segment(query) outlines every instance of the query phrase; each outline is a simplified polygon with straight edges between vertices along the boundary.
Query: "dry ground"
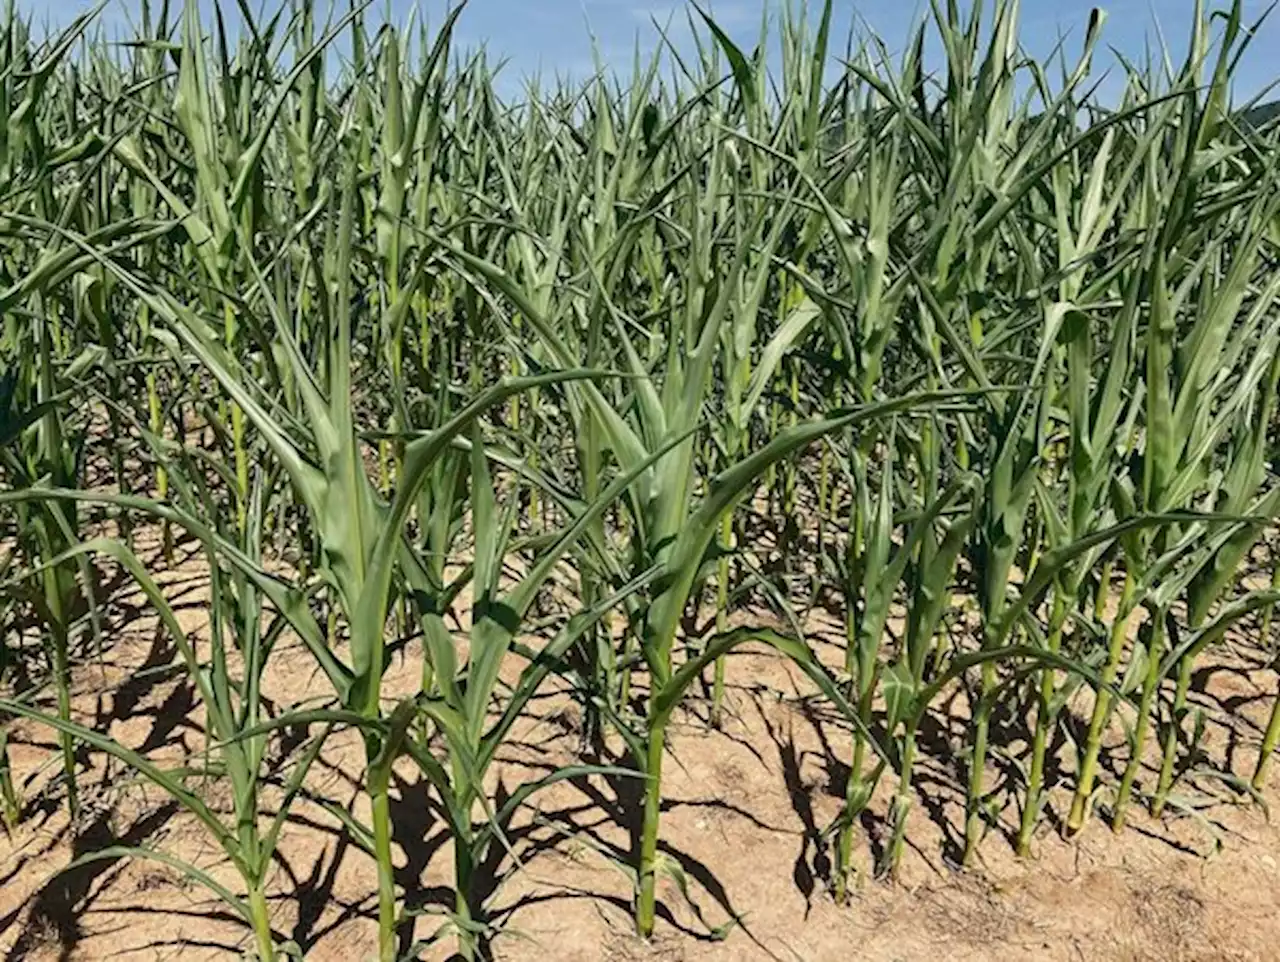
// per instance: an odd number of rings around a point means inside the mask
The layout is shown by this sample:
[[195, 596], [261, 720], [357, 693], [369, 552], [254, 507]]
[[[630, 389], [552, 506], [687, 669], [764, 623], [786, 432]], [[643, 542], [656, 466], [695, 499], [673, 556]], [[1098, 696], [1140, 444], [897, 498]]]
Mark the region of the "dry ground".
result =
[[[925, 736], [907, 855], [896, 881], [863, 880], [849, 905], [836, 905], [823, 888], [826, 854], [818, 835], [837, 813], [847, 774], [848, 736], [796, 672], [775, 656], [752, 651], [729, 662], [731, 716], [720, 732], [708, 729], [695, 703], [674, 728], [664, 784], [663, 848], [690, 878], [689, 899], [664, 882], [659, 930], [648, 945], [631, 935], [629, 879], [612, 858], [628, 851], [636, 786], [627, 780], [582, 779], [545, 790], [511, 832], [520, 867], [498, 889], [492, 904], [507, 933], [492, 949], [502, 962], [625, 960], [959, 962], [1006, 960], [1153, 962], [1274, 962], [1280, 955], [1280, 834], [1261, 811], [1209, 777], [1183, 791], [1184, 808], [1156, 823], [1135, 811], [1129, 829], [1117, 837], [1097, 818], [1079, 840], [1064, 843], [1047, 823], [1032, 861], [1019, 861], [1010, 850], [1017, 812], [1011, 805], [981, 848], [980, 866], [959, 872], [952, 862], [961, 821], [961, 759], [949, 757], [965, 726], [962, 696], [940, 705]], [[237, 958], [249, 945], [248, 932], [202, 890], [159, 863], [115, 859], [63, 871], [75, 856], [111, 844], [144, 845], [189, 858], [238, 891], [236, 878], [194, 821], [102, 757], [85, 755], [83, 821], [72, 834], [53, 778], [55, 745], [48, 731], [17, 724], [12, 735], [15, 770], [30, 799], [24, 820], [9, 841], [0, 836], [0, 952], [5, 960], [207, 960]], [[127, 598], [111, 604], [111, 644], [102, 662], [84, 664], [75, 675], [79, 719], [164, 762], [198, 755], [205, 746], [200, 710], [165, 638], [143, 609]], [[316, 962], [356, 962], [373, 954], [374, 866], [323, 808], [304, 800], [293, 811], [272, 878], [274, 925]], [[1248, 773], [1276, 678], [1230, 647], [1198, 676], [1199, 701], [1207, 708], [1210, 762]], [[432, 820], [421, 785], [406, 770], [395, 811], [402, 884], [421, 909], [414, 935], [424, 939], [438, 923], [430, 911], [448, 900], [450, 854], [442, 827]], [[566, 696], [549, 688], [515, 737], [496, 775], [508, 789], [548, 768], [580, 760], [577, 710]], [[310, 782], [311, 790], [360, 812], [361, 747], [349, 733], [332, 737]], [[285, 645], [273, 655], [265, 691], [282, 707], [324, 690], [305, 650]], [[192, 631], [203, 626], [207, 584], [198, 557], [187, 555], [165, 577], [167, 591]], [[883, 841], [888, 778], [863, 821], [858, 857], [866, 865]], [[390, 692], [412, 691], [419, 671], [412, 659], [395, 664], [387, 685]], [[224, 787], [210, 782], [205, 797], [220, 810], [230, 810]], [[1051, 810], [1064, 811], [1069, 783], [1053, 795]], [[720, 940], [711, 931], [734, 918], [738, 923]], [[424, 957], [446, 959], [449, 948], [437, 945]], [[1123, 765], [1123, 748], [1103, 765]], [[1017, 731], [1003, 739], [1017, 753]]]

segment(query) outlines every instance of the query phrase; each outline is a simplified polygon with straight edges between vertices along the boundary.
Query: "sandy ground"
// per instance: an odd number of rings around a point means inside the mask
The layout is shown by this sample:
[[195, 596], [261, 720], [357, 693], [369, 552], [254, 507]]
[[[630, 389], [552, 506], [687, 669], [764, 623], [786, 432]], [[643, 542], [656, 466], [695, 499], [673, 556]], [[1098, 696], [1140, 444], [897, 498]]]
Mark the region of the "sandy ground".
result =
[[[595, 776], [560, 783], [540, 794], [513, 826], [491, 905], [506, 934], [491, 949], [502, 962], [621, 960], [956, 962], [1003, 960], [1163, 962], [1271, 962], [1280, 956], [1280, 837], [1262, 810], [1209, 776], [1187, 780], [1178, 810], [1155, 822], [1134, 808], [1129, 829], [1117, 837], [1099, 817], [1074, 842], [1061, 841], [1053, 825], [1068, 803], [1069, 783], [1055, 789], [1033, 860], [1017, 860], [1009, 844], [1019, 813], [1011, 805], [982, 845], [978, 866], [960, 872], [953, 863], [961, 824], [963, 697], [941, 702], [925, 734], [904, 864], [896, 881], [862, 879], [848, 905], [836, 905], [823, 884], [829, 855], [819, 835], [837, 814], [848, 776], [849, 736], [800, 675], [777, 657], [755, 650], [729, 661], [729, 719], [719, 732], [708, 728], [699, 701], [676, 717], [665, 771], [662, 849], [689, 878], [689, 899], [669, 880], [662, 882], [659, 929], [647, 944], [631, 933], [630, 881], [621, 866], [635, 822], [633, 781]], [[75, 856], [110, 845], [146, 846], [181, 856], [240, 892], [238, 879], [196, 821], [97, 753], [83, 755], [85, 812], [73, 833], [56, 782], [55, 743], [49, 731], [16, 723], [10, 736], [15, 771], [29, 804], [11, 839], [0, 838], [0, 952], [6, 960], [207, 960], [237, 958], [251, 946], [248, 931], [202, 889], [161, 863], [115, 858], [63, 871]], [[87, 662], [76, 673], [77, 717], [162, 763], [200, 756], [206, 744], [199, 707], [166, 638], [143, 608], [126, 599], [110, 607], [111, 645], [101, 663]], [[374, 953], [374, 866], [330, 813], [305, 799], [293, 807], [270, 882], [273, 925], [316, 962], [356, 962]], [[1276, 678], [1238, 645], [1220, 649], [1220, 660], [1198, 673], [1196, 700], [1206, 708], [1208, 763], [1250, 773]], [[450, 902], [451, 855], [443, 826], [432, 816], [424, 786], [405, 768], [394, 802], [400, 882], [417, 914], [411, 938], [425, 940], [439, 923], [438, 909]], [[508, 790], [550, 768], [580, 761], [577, 708], [550, 686], [504, 752], [493, 781]], [[310, 789], [363, 815], [359, 802], [362, 750], [350, 732], [333, 735], [309, 781]], [[272, 656], [265, 691], [282, 708], [323, 690], [307, 652], [287, 642]], [[203, 626], [207, 582], [198, 557], [187, 557], [163, 581], [189, 630]], [[890, 781], [886, 778], [862, 824], [856, 856], [865, 870], [884, 841]], [[388, 694], [412, 691], [420, 670], [413, 656], [397, 661], [387, 679]], [[1125, 755], [1119, 731], [1102, 762], [1106, 782], [1114, 782]], [[201, 793], [219, 812], [231, 811], [226, 787], [210, 780]], [[425, 950], [423, 958], [446, 959], [453, 947], [448, 940]], [[1024, 743], [1014, 731], [997, 740], [1015, 757]]]

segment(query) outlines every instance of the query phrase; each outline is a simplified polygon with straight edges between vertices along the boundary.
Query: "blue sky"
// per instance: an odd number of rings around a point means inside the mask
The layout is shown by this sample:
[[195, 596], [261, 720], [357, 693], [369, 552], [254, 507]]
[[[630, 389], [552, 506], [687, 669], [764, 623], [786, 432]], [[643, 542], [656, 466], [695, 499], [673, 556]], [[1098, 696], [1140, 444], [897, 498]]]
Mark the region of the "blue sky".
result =
[[[471, 0], [458, 25], [457, 42], [466, 49], [485, 44], [494, 56], [508, 59], [506, 85], [513, 85], [532, 72], [586, 74], [592, 67], [592, 37], [605, 61], [627, 72], [634, 43], [649, 51], [659, 40], [652, 20], [673, 24], [677, 36], [687, 31], [680, 0]], [[1129, 56], [1141, 56], [1146, 42], [1157, 38], [1157, 24], [1178, 58], [1184, 53], [1195, 0], [1116, 0], [1100, 3], [1108, 15], [1103, 41]], [[1022, 0], [1021, 39], [1029, 53], [1043, 57], [1065, 33], [1070, 51], [1078, 50], [1091, 4], [1068, 0]], [[837, 0], [836, 35], [842, 40], [851, 27], [873, 30], [897, 50], [928, 6], [915, 0], [869, 0], [859, 3]], [[1280, 12], [1266, 21], [1237, 75], [1236, 100], [1248, 98], [1280, 76]], [[753, 44], [765, 8], [776, 12], [780, 0], [706, 0], [719, 23], [746, 48]], [[17, 0], [18, 6], [57, 26], [93, 4], [84, 0]], [[414, 8], [437, 23], [446, 7], [445, 0], [377, 0], [371, 9], [402, 22]], [[112, 0], [102, 19], [108, 35], [124, 30], [130, 12], [137, 9], [138, 0]], [[1246, 21], [1251, 23], [1265, 9], [1265, 0], [1245, 0]], [[234, 0], [223, 0], [225, 10], [235, 11]], [[216, 0], [199, 0], [202, 8], [208, 10]], [[814, 18], [822, 4], [810, 0]], [[253, 8], [264, 0], [250, 0]]]

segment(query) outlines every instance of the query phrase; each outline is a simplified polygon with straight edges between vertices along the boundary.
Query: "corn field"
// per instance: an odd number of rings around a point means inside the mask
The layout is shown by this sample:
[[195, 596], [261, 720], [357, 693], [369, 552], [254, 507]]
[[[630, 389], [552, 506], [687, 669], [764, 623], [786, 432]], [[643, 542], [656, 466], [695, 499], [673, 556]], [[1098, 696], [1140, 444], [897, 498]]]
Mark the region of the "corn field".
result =
[[[1280, 722], [1276, 689], [1233, 771], [1202, 749], [1206, 721], [1196, 673], [1229, 650], [1273, 667], [1272, 605], [1280, 598], [1280, 557], [1269, 546], [1280, 504], [1273, 429], [1280, 378], [1280, 155], [1275, 128], [1244, 123], [1231, 76], [1253, 32], [1241, 5], [1192, 12], [1185, 47], [1119, 62], [1115, 97], [1097, 92], [1106, 16], [1095, 10], [1051, 62], [1030, 60], [1019, 44], [1017, 0], [972, 5], [936, 0], [901, 51], [872, 36], [832, 37], [832, 4], [781, 16], [745, 51], [697, 6], [687, 10], [692, 50], [670, 44], [584, 80], [531, 81], [512, 97], [493, 61], [450, 42], [464, 8], [428, 11], [435, 21], [384, 25], [365, 2], [331, 15], [302, 0], [265, 15], [151, 0], [130, 43], [108, 43], [91, 11], [49, 37], [8, 8], [0, 54], [0, 569], [0, 803], [7, 832], [21, 833], [37, 801], [79, 820], [93, 758], [195, 820], [228, 874], [149, 846], [79, 850], [76, 863], [119, 857], [156, 861], [223, 904], [260, 962], [305, 954], [272, 919], [294, 810], [319, 803], [376, 871], [377, 960], [416, 958], [440, 943], [466, 961], [491, 957], [503, 934], [481, 866], [518, 872], [523, 854], [509, 831], [557, 783], [616, 785], [637, 826], [629, 852], [601, 853], [629, 875], [637, 937], [661, 931], [664, 893], [689, 887], [661, 840], [671, 725], [725, 726], [736, 655], [767, 652], [789, 665], [840, 731], [841, 805], [814, 842], [827, 894], [854, 913], [862, 886], [899, 871], [930, 754], [952, 770], [965, 800], [954, 867], [974, 867], [980, 846], [1009, 846], [1030, 860], [1047, 838], [1184, 813], [1207, 784], [1264, 808]], [[178, 758], [129, 747], [75, 707], [76, 680], [113, 649], [117, 595], [154, 619], [200, 720], [200, 745]], [[396, 867], [418, 842], [399, 821], [409, 789], [448, 835], [450, 895], [431, 917], [410, 904]], [[497, 774], [512, 736], [549, 694], [573, 706], [575, 757], [514, 784]], [[314, 776], [328, 742], [350, 734], [359, 806], [344, 810]], [[164, 578], [180, 555], [196, 560], [208, 584], [194, 623]], [[265, 694], [264, 678], [287, 646], [306, 652], [297, 692]], [[872, 849], [861, 818], [874, 798], [888, 799], [888, 837]], [[49, 748], [37, 769], [10, 760], [14, 741], [41, 731]], [[936, 712], [961, 716], [963, 733], [940, 745], [921, 729]]]

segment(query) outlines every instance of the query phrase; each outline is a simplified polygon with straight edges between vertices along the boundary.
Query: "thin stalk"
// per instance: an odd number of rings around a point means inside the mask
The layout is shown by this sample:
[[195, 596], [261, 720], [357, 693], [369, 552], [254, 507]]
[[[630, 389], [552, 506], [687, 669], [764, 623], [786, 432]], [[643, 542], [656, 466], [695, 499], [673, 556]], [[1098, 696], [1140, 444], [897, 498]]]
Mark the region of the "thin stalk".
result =
[[384, 496], [389, 495], [392, 489], [392, 480], [391, 463], [392, 457], [390, 440], [383, 439], [378, 442], [378, 467], [379, 487]]
[[1166, 612], [1160, 609], [1153, 614], [1149, 630], [1149, 640], [1147, 652], [1147, 669], [1137, 717], [1132, 749], [1118, 791], [1113, 816], [1112, 827], [1117, 833], [1123, 830], [1132, 788], [1142, 764], [1142, 758], [1150, 725], [1151, 712], [1160, 684], [1160, 657], [1164, 642]]
[[[851, 874], [852, 851], [855, 828], [868, 801], [873, 787], [863, 775], [867, 750], [866, 742], [859, 731], [855, 731], [852, 758], [840, 830], [837, 837], [834, 879], [835, 897], [838, 903], [844, 901], [849, 895], [849, 878]], [[867, 686], [859, 703], [859, 714], [865, 724], [870, 716], [875, 687], [873, 683]]]
[[997, 680], [995, 664], [992, 660], [982, 663], [979, 693], [975, 715], [972, 754], [966, 798], [966, 816], [965, 839], [962, 864], [968, 865], [981, 839], [983, 819], [981, 809], [984, 797], [985, 761], [987, 756], [992, 696]]
[[[609, 625], [607, 621], [590, 628], [581, 644], [590, 671], [602, 697], [607, 700], [614, 697], [617, 670], [614, 655], [613, 641]], [[600, 494], [600, 474], [601, 456], [598, 428], [594, 419], [587, 419], [581, 430], [582, 438], [579, 454], [584, 496], [587, 503], [594, 503]], [[597, 709], [592, 698], [584, 698], [583, 749], [602, 743], [604, 732], [602, 712]], [[602, 594], [600, 580], [590, 565], [583, 565], [579, 575], [580, 596], [584, 607], [594, 605]], [[603, 519], [592, 524], [595, 540], [604, 545], [608, 536]]]
[[8, 728], [0, 728], [0, 812], [6, 832], [12, 831], [17, 825], [21, 817], [22, 804], [13, 782], [8, 747]]
[[[1019, 856], [1025, 857], [1030, 854], [1030, 843], [1039, 816], [1044, 778], [1044, 766], [1049, 734], [1056, 716], [1051, 704], [1056, 690], [1056, 678], [1052, 669], [1045, 668], [1041, 672], [1037, 713], [1027, 785], [1027, 793], [1022, 813], [1016, 849]], [[1047, 649], [1053, 654], [1059, 654], [1067, 609], [1065, 597], [1060, 587], [1055, 588], [1050, 633], [1046, 643]]]
[[1252, 780], [1252, 787], [1259, 791], [1265, 787], [1268, 771], [1272, 756], [1280, 745], [1280, 692], [1273, 700], [1270, 716], [1261, 746], [1260, 753]]
[[471, 928], [474, 918], [472, 901], [473, 895], [474, 865], [473, 850], [474, 840], [470, 837], [459, 837], [454, 839], [455, 911], [458, 923], [458, 956], [465, 962], [472, 962], [476, 957], [475, 935]]
[[1109, 716], [1111, 704], [1110, 686], [1115, 681], [1126, 638], [1131, 605], [1135, 587], [1134, 578], [1126, 566], [1125, 579], [1118, 608], [1111, 628], [1107, 661], [1099, 677], [1103, 686], [1099, 688], [1091, 719], [1077, 784], [1067, 825], [1067, 835], [1075, 834], [1082, 829], [1087, 818], [1100, 750], [1103, 728]]
[[[849, 540], [847, 547], [847, 577], [854, 586], [860, 584], [865, 574], [862, 570], [865, 547], [867, 521], [865, 514], [867, 507], [859, 496], [859, 491], [867, 484], [861, 456], [854, 456], [854, 489], [850, 510], [851, 518]], [[851, 597], [846, 600], [846, 637], [845, 672], [851, 676], [857, 673], [858, 651], [859, 617], [856, 598]]]
[[886, 854], [887, 868], [890, 874], [897, 877], [905, 847], [906, 825], [912, 802], [912, 781], [917, 742], [917, 726], [914, 721], [909, 721], [903, 739], [901, 762], [901, 772], [899, 777], [897, 791], [892, 802], [890, 817], [892, 832], [890, 844]]
[[656, 907], [656, 875], [658, 835], [660, 822], [661, 788], [661, 773], [665, 741], [665, 723], [652, 728], [648, 733], [647, 756], [644, 773], [646, 779], [639, 863], [639, 890], [636, 914], [637, 933], [643, 938], [651, 936], [654, 927]]
[[[54, 565], [44, 569], [42, 580], [48, 617], [58, 716], [64, 722], [70, 722], [70, 683], [68, 617], [67, 605], [70, 589], [66, 567]], [[65, 438], [60, 414], [52, 407], [42, 419], [40, 441], [42, 458], [52, 469], [56, 483], [70, 483], [71, 479], [65, 476]], [[40, 521], [41, 547], [49, 559], [57, 556], [74, 526], [65, 505], [52, 503], [45, 509], [49, 514]], [[39, 324], [39, 398], [50, 399], [56, 396], [51, 341], [57, 332], [50, 316]], [[68, 811], [74, 823], [79, 811], [74, 739], [64, 730], [59, 736], [68, 791]]]
[[1105, 617], [1105, 610], [1109, 598], [1113, 564], [1113, 557], [1109, 554], [1103, 561], [1099, 577], [1097, 590], [1094, 603], [1094, 619], [1100, 621]]
[[[236, 483], [237, 524], [239, 532], [244, 530], [247, 522], [249, 479], [248, 454], [245, 445], [245, 434], [246, 424], [243, 411], [240, 405], [233, 401], [228, 403], [230, 410]], [[224, 304], [225, 345], [229, 353], [234, 353], [234, 347], [238, 326], [235, 312], [230, 302]]]
[[[161, 436], [163, 427], [160, 398], [154, 368], [146, 372], [145, 379], [147, 393], [149, 428], [157, 437]], [[156, 465], [155, 473], [156, 493], [159, 500], [163, 501], [168, 498], [169, 481], [168, 472], [165, 463], [161, 462]], [[162, 523], [162, 539], [164, 555], [167, 563], [172, 564], [174, 559], [174, 544], [171, 524], [167, 518]]]
[[635, 652], [635, 637], [634, 630], [629, 626], [624, 632], [621, 655], [623, 665], [618, 682], [618, 696], [620, 708], [625, 710], [630, 700], [631, 692], [631, 684], [633, 667], [631, 662]]
[[[720, 537], [722, 554], [718, 560], [716, 628], [717, 634], [727, 631], [728, 599], [728, 586], [730, 575], [730, 561], [728, 553], [731, 549], [734, 536], [733, 527], [733, 513], [727, 512], [721, 520]], [[720, 728], [722, 720], [722, 712], [725, 684], [725, 656], [715, 659], [712, 696], [711, 719], [712, 728]]]
[[[1269, 646], [1271, 642], [1271, 628], [1274, 611], [1274, 604], [1267, 603], [1262, 610], [1260, 631], [1262, 643]], [[1272, 570], [1270, 582], [1271, 591], [1280, 591], [1280, 558], [1273, 555], [1272, 559]]]
[[378, 890], [378, 962], [397, 962], [396, 928], [396, 903], [394, 873], [391, 848], [392, 834], [388, 787], [380, 777], [367, 786], [372, 809], [372, 823], [374, 838], [374, 852], [377, 864]]
[[[71, 720], [69, 641], [66, 625], [60, 571], [57, 567], [46, 568], [43, 577], [45, 588], [45, 600], [50, 612], [49, 630], [58, 718], [65, 722]], [[65, 732], [60, 732], [59, 739], [67, 785], [68, 812], [74, 822], [79, 812], [78, 788], [76, 774], [75, 743], [73, 737]], [[52, 510], [61, 510], [55, 506]]]
[[1155, 794], [1152, 800], [1151, 811], [1153, 817], [1159, 817], [1163, 811], [1172, 783], [1182, 720], [1186, 713], [1187, 702], [1194, 669], [1194, 659], [1185, 656], [1180, 664], [1171, 717], [1164, 733], [1163, 753], [1159, 778]]
[[277, 955], [270, 919], [269, 910], [262, 880], [250, 886], [248, 903], [260, 962], [275, 962]]

